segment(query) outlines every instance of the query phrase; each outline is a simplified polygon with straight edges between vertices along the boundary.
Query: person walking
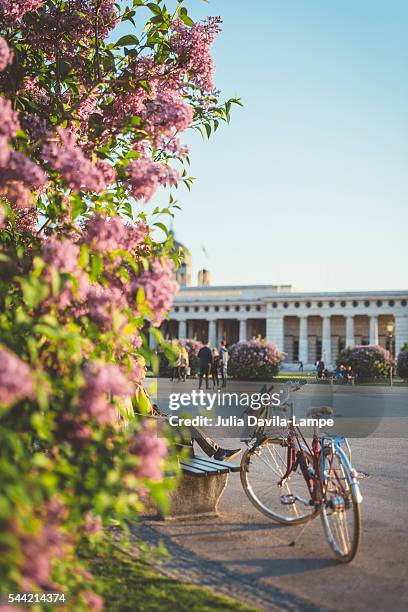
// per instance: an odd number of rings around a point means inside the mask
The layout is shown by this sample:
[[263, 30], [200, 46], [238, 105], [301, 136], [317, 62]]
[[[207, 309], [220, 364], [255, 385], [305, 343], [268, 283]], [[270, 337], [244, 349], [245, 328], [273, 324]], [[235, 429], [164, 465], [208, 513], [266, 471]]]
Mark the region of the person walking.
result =
[[212, 356], [213, 358], [211, 366], [211, 374], [214, 388], [219, 386], [219, 382], [220, 362], [220, 356], [218, 351], [215, 347], [212, 352]]
[[323, 373], [325, 369], [325, 365], [323, 360], [321, 358], [318, 362], [317, 367], [317, 376], [320, 380], [323, 376]]
[[203, 347], [199, 350], [198, 354], [199, 364], [199, 389], [201, 389], [203, 378], [207, 379], [206, 380], [206, 389], [209, 389], [209, 375], [213, 361], [213, 357], [211, 349], [209, 347], [210, 342], [208, 340]]
[[222, 341], [220, 347], [219, 356], [220, 354], [220, 370], [222, 386], [224, 388], [226, 387], [227, 377], [227, 370], [228, 366], [229, 354], [225, 341]]
[[179, 371], [179, 375], [180, 379], [184, 382], [186, 381], [187, 371], [188, 366], [189, 368], [189, 357], [187, 349], [185, 346], [181, 345], [179, 358], [180, 362]]

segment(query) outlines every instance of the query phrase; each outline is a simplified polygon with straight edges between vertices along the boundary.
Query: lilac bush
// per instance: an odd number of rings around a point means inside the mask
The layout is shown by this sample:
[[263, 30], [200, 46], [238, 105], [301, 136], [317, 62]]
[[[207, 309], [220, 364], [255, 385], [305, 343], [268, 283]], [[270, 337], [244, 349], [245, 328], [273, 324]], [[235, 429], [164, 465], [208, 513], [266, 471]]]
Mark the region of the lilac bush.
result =
[[404, 379], [404, 380], [408, 380], [408, 346], [406, 343], [402, 348], [398, 356], [397, 363], [397, 375]]
[[251, 340], [249, 341], [242, 341], [231, 346], [229, 350], [230, 358], [228, 364], [228, 374], [234, 378], [245, 380], [268, 380], [277, 375], [282, 360], [284, 356], [277, 348], [275, 344], [266, 342], [265, 340]]
[[368, 345], [363, 345], [344, 349], [339, 354], [337, 360], [337, 365], [343, 365], [347, 367], [351, 366], [353, 374], [359, 379], [368, 380], [372, 380], [389, 376], [390, 372], [390, 353], [386, 349], [379, 345], [372, 346]]
[[[210, 45], [220, 30], [219, 18], [195, 24], [181, 0], [171, 14], [161, 0], [130, 0], [128, 5], [110, 0], [0, 0], [0, 464], [8, 468], [0, 471], [0, 568], [3, 592], [58, 590], [69, 584], [71, 610], [100, 609], [102, 604], [82, 563], [79, 551], [94, 544], [100, 530], [90, 527], [90, 516], [97, 527], [137, 514], [141, 506], [141, 488], [163, 501], [168, 483], [162, 478], [164, 459], [169, 450], [167, 442], [126, 413], [131, 401], [144, 414], [151, 405], [141, 386], [146, 364], [154, 366], [156, 357], [148, 345], [148, 331], [162, 341], [159, 329], [178, 287], [173, 275], [180, 260], [165, 222], [180, 208], [171, 193], [150, 210], [147, 203], [161, 187], [190, 186], [188, 150], [180, 138], [188, 127], [210, 134], [222, 121], [229, 122], [232, 100], [221, 104], [214, 83]], [[154, 227], [165, 233], [165, 241], [155, 240]], [[119, 25], [125, 34], [119, 38], [114, 29]]]

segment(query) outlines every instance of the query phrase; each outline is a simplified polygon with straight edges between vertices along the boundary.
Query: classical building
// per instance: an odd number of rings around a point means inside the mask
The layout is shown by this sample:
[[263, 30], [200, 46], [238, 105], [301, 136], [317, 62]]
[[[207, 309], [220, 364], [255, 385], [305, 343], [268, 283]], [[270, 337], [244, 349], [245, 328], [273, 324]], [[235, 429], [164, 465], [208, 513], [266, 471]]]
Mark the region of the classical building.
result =
[[[292, 363], [301, 360], [304, 364], [313, 363], [322, 356], [326, 364], [334, 363], [339, 351], [346, 346], [361, 344], [379, 344], [389, 349], [392, 340], [393, 354], [398, 353], [404, 343], [408, 341], [408, 291], [338, 292], [305, 293], [293, 292], [290, 286], [198, 286], [182, 288], [175, 298], [168, 320], [162, 325], [165, 335], [177, 338], [196, 337], [201, 340], [209, 339], [212, 345], [217, 345], [223, 338], [229, 344], [242, 340], [247, 340], [259, 335], [274, 343], [287, 354], [286, 363]], [[391, 338], [387, 327], [391, 322], [394, 326]]]
[[[209, 339], [212, 346], [218, 345], [223, 338], [229, 344], [259, 336], [277, 345], [278, 349], [286, 353], [285, 363], [294, 363], [301, 361], [305, 364], [313, 364], [322, 357], [326, 364], [334, 364], [339, 351], [347, 346], [379, 344], [392, 351], [394, 356], [408, 340], [408, 291], [334, 292], [321, 292], [317, 293], [295, 292], [290, 285], [218, 286], [211, 286], [209, 271], [199, 271], [199, 286], [193, 287], [184, 285], [176, 296], [168, 318], [161, 326], [165, 336], [175, 338], [196, 338], [203, 341]], [[390, 323], [393, 327], [390, 334]], [[191, 272], [186, 275], [191, 278]]]

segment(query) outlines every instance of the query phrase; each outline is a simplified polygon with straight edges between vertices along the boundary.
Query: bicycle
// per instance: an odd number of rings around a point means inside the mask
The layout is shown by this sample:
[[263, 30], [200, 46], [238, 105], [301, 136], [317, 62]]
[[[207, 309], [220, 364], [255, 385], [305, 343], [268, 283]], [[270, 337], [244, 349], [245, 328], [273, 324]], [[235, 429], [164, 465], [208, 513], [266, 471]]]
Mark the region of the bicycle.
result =
[[[356, 555], [361, 540], [361, 506], [362, 498], [357, 479], [357, 472], [351, 467], [351, 450], [346, 438], [328, 434], [320, 435], [318, 427], [314, 426], [312, 442], [308, 444], [299, 426], [293, 424], [294, 406], [290, 398], [291, 392], [298, 390], [306, 383], [286, 383], [286, 397], [276, 409], [270, 404], [258, 415], [259, 419], [271, 414], [271, 410], [279, 409], [289, 414], [288, 425], [281, 435], [269, 435], [265, 426], [257, 426], [250, 440], [246, 440], [248, 447], [241, 460], [241, 481], [245, 492], [252, 503], [259, 511], [276, 522], [286, 525], [299, 525], [312, 520], [320, 515], [329, 545], [337, 558], [344, 562], [350, 562]], [[310, 408], [305, 416], [316, 420], [334, 414], [331, 407]]]

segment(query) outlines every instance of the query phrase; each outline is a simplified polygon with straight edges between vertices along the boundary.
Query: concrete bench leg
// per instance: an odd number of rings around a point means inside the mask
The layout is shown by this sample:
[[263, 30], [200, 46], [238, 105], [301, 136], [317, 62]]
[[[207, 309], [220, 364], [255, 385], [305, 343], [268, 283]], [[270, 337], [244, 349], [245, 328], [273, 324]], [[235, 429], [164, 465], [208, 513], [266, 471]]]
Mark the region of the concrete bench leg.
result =
[[[178, 484], [177, 488], [170, 493], [170, 509], [167, 515], [160, 517], [166, 520], [174, 520], [186, 518], [214, 517], [218, 517], [218, 504], [227, 484], [229, 473], [209, 475], [203, 477], [197, 477], [187, 474], [182, 475]], [[146, 508], [147, 512], [151, 514], [151, 509]]]

